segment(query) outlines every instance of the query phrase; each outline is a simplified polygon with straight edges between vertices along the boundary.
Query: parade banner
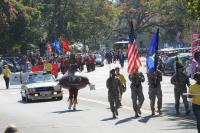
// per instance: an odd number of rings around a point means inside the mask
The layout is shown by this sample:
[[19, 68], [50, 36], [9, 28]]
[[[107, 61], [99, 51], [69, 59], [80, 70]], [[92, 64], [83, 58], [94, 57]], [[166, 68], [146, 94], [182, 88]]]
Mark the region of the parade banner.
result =
[[44, 67], [45, 66], [41, 65], [39, 66], [32, 66], [32, 72], [36, 72], [43, 71]]
[[52, 75], [58, 75], [58, 64], [52, 64]]

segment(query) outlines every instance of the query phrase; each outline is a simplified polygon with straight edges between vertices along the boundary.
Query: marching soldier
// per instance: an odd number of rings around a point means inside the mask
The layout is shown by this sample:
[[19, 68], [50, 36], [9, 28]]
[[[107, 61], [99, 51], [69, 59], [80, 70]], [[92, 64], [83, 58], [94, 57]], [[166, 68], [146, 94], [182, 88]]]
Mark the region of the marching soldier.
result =
[[153, 70], [147, 73], [149, 88], [149, 93], [150, 105], [152, 113], [152, 115], [155, 115], [155, 99], [157, 96], [157, 106], [158, 110], [157, 111], [160, 115], [162, 114], [161, 110], [162, 106], [162, 93], [161, 86], [160, 82], [162, 81], [162, 73], [158, 70]]
[[122, 100], [122, 95], [126, 90], [126, 80], [123, 74], [120, 73], [120, 71], [119, 67], [117, 67], [115, 68], [116, 74], [116, 75], [119, 79], [121, 83], [122, 87], [121, 85], [120, 91], [120, 95], [119, 100], [120, 101], [119, 105], [122, 106], [121, 102]]
[[[145, 79], [143, 73], [138, 71], [138, 68], [136, 68], [133, 72], [133, 73], [129, 75], [129, 79], [131, 82], [131, 87], [130, 85], [131, 91], [131, 99], [132, 97], [133, 108], [135, 112], [135, 117], [139, 117], [138, 113], [139, 114], [141, 115], [141, 113], [140, 109], [144, 101], [144, 97], [142, 88], [142, 84], [141, 83], [145, 81]], [[137, 102], [138, 100], [138, 104]]]
[[119, 79], [116, 77], [115, 73], [115, 69], [112, 69], [110, 72], [110, 77], [107, 79], [106, 84], [106, 85], [108, 89], [108, 100], [110, 104], [110, 108], [113, 115], [113, 118], [117, 118], [115, 117], [118, 116], [119, 101], [120, 91], [121, 84]]
[[183, 95], [183, 93], [187, 93], [187, 89], [186, 84], [189, 88], [190, 84], [190, 82], [188, 76], [183, 72], [184, 70], [182, 65], [180, 65], [176, 67], [176, 72], [173, 76], [172, 75], [171, 82], [174, 86], [174, 92], [175, 100], [175, 104], [176, 114], [178, 115], [180, 114], [179, 109], [180, 100], [180, 96], [182, 97], [185, 108], [186, 114], [188, 115], [190, 113], [189, 106], [188, 102], [187, 97], [186, 95]]

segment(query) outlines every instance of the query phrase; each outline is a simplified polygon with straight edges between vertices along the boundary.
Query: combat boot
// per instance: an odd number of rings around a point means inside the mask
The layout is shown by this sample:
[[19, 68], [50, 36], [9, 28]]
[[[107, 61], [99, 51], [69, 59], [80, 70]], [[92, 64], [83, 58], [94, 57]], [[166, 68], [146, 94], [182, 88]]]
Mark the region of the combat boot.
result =
[[186, 115], [189, 115], [191, 111], [189, 109], [186, 111]]
[[137, 112], [135, 112], [135, 117], [137, 117], [135, 118], [140, 117]]
[[142, 113], [140, 109], [137, 110], [137, 111], [140, 116]]
[[136, 119], [137, 117], [141, 117], [138, 115], [138, 111], [139, 110], [135, 109], [134, 108], [135, 114]]
[[114, 112], [113, 113], [113, 119], [117, 117], [116, 116]]
[[155, 111], [153, 109], [152, 111], [152, 116], [156, 115], [155, 114]]
[[180, 115], [179, 109], [176, 109], [176, 115]]
[[115, 115], [118, 116], [118, 110], [116, 108], [115, 113]]
[[157, 112], [160, 114], [158, 115], [162, 115], [162, 113], [160, 109], [159, 108]]

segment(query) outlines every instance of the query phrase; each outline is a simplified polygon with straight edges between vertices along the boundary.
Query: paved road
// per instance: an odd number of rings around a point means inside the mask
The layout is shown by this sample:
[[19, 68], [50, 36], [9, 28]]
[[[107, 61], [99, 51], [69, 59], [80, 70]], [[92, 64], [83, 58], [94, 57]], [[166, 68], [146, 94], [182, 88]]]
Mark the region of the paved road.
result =
[[[67, 111], [67, 100], [68, 94], [67, 90], [64, 90], [64, 99], [61, 101], [40, 101], [26, 104], [21, 101], [19, 90], [19, 86], [12, 86], [10, 90], [5, 90], [4, 82], [1, 76], [0, 79], [0, 132], [2, 132], [6, 126], [10, 124], [14, 124], [21, 129], [22, 133], [55, 133], [76, 132], [74, 133], [83, 132], [81, 133], [88, 132], [100, 133], [114, 132], [119, 133], [123, 132], [160, 133], [176, 133], [180, 132], [187, 133], [195, 133], [196, 131], [195, 122], [192, 115], [188, 116], [184, 116], [184, 110], [182, 107], [182, 113], [178, 118], [174, 114], [174, 105], [173, 86], [169, 83], [170, 77], [164, 76], [164, 79], [162, 83], [163, 97], [163, 110], [164, 114], [160, 116], [151, 117], [151, 113], [149, 105], [147, 82], [144, 83], [144, 90], [145, 100], [144, 104], [142, 108], [142, 117], [138, 118], [134, 118], [134, 113], [132, 109], [132, 105], [130, 95], [130, 91], [129, 86], [126, 92], [123, 96], [123, 107], [119, 111], [119, 117], [116, 119], [112, 119], [107, 100], [107, 91], [105, 86], [105, 82], [109, 75], [109, 70], [120, 65], [116, 64], [111, 65], [106, 65], [102, 68], [98, 67], [94, 72], [89, 73], [85, 72], [81, 73], [81, 74], [89, 77], [90, 81], [96, 85], [96, 90], [90, 91], [88, 87], [79, 91], [79, 100], [77, 108], [77, 111]], [[120, 71], [125, 74], [127, 79], [128, 75], [125, 68]], [[145, 72], [145, 68], [141, 68], [141, 71]], [[131, 84], [128, 82], [128, 86]]]

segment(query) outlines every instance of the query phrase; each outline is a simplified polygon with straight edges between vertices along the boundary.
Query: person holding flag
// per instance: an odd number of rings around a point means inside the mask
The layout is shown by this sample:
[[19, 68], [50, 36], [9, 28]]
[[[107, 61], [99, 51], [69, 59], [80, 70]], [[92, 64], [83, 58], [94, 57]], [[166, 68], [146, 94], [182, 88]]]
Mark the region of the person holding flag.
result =
[[162, 93], [161, 86], [160, 82], [162, 81], [162, 74], [157, 68], [157, 59], [158, 61], [157, 53], [158, 49], [159, 35], [159, 28], [156, 33], [154, 35], [151, 41], [151, 43], [147, 53], [147, 73], [149, 88], [149, 93], [150, 105], [152, 113], [152, 116], [156, 115], [155, 114], [155, 100], [157, 96], [158, 103], [157, 101], [157, 106], [158, 110], [157, 111], [159, 114], [160, 115], [162, 114], [161, 110], [162, 106]]
[[[133, 24], [131, 21], [130, 26], [129, 42], [128, 49], [128, 65], [129, 79], [131, 82], [130, 89], [131, 87], [131, 97], [133, 105], [133, 109], [135, 112], [135, 117], [139, 117], [138, 113], [139, 114], [141, 114], [141, 113], [140, 109], [142, 105], [144, 100], [144, 96], [143, 95], [141, 82], [144, 82], [144, 77], [142, 73], [138, 72], [139, 67], [142, 66], [140, 59], [137, 52], [138, 52], [137, 45], [136, 47], [136, 42], [134, 38], [134, 33]], [[137, 104], [137, 101], [139, 101], [139, 104]]]

